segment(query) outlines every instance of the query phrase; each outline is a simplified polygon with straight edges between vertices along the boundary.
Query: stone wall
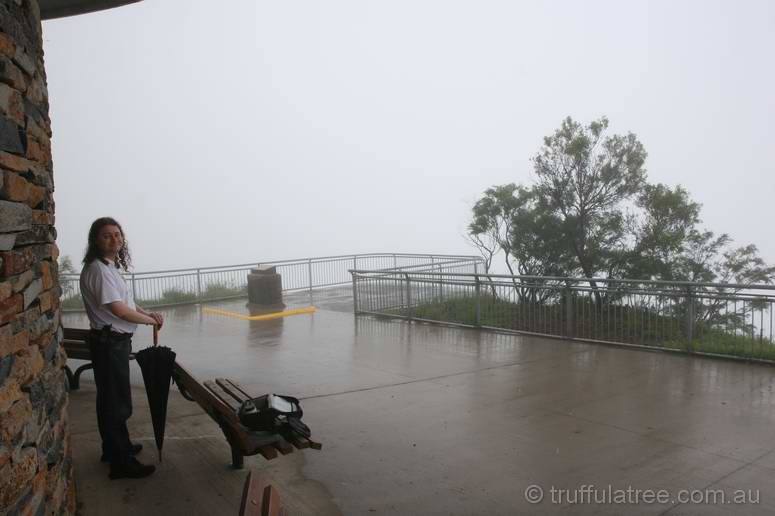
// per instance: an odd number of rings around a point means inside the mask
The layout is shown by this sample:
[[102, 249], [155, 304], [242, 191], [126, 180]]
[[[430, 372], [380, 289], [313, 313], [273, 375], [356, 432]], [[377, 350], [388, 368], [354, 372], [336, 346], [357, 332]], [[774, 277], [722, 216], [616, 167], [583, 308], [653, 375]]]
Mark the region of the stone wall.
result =
[[0, 0], [0, 514], [75, 514], [75, 492], [69, 446], [68, 405], [59, 307], [60, 293], [57, 276], [58, 249], [55, 243], [53, 183], [47, 91], [43, 58], [40, 16], [37, 0]]

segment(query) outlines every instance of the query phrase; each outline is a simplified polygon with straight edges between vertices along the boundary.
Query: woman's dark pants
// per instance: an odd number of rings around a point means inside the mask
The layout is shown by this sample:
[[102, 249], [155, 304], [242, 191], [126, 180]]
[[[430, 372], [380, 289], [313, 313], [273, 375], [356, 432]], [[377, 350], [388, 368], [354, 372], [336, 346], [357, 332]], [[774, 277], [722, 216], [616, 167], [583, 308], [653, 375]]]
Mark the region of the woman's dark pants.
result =
[[132, 413], [132, 408], [129, 365], [129, 358], [131, 350], [131, 334], [124, 334], [103, 330], [91, 330], [89, 342], [97, 393], [96, 405], [98, 425], [101, 438], [103, 456], [112, 464], [120, 465], [129, 462], [131, 446], [126, 422]]

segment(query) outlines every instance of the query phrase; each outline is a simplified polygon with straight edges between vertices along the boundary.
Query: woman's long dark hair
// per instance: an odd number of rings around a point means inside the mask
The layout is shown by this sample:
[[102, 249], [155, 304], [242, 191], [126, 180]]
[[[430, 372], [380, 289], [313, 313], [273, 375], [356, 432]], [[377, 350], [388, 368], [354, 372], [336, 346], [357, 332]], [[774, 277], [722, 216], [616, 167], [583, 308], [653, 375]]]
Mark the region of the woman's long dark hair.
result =
[[131, 258], [127, 241], [121, 226], [116, 220], [110, 217], [102, 217], [93, 222], [89, 231], [87, 248], [82, 263], [86, 265], [97, 259], [104, 260], [97, 245], [97, 236], [99, 232], [104, 226], [111, 225], [118, 227], [122, 237], [123, 245], [119, 251], [115, 267], [128, 271], [131, 264]]

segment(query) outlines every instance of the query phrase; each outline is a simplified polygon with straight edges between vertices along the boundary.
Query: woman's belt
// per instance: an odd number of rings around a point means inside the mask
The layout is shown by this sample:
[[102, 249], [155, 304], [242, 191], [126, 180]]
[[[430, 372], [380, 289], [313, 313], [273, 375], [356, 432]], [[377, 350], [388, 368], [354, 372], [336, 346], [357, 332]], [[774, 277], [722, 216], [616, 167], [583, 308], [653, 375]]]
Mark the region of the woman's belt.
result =
[[130, 339], [133, 335], [133, 333], [125, 333], [113, 331], [111, 325], [105, 325], [102, 329], [98, 329], [90, 328], [90, 334], [102, 341], [102, 339], [108, 339], [119, 340]]

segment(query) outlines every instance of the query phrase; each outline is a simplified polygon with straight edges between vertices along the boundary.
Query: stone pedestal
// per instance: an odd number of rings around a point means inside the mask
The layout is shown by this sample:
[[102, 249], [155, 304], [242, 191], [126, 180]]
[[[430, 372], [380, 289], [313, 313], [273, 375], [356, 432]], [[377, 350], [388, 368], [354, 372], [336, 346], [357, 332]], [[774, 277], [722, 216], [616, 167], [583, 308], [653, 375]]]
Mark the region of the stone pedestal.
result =
[[282, 282], [281, 275], [276, 272], [276, 267], [272, 266], [260, 266], [252, 270], [248, 275], [248, 295], [249, 301], [248, 305], [251, 309], [251, 314], [253, 311], [262, 312], [268, 312], [281, 310], [285, 307], [282, 296]]

